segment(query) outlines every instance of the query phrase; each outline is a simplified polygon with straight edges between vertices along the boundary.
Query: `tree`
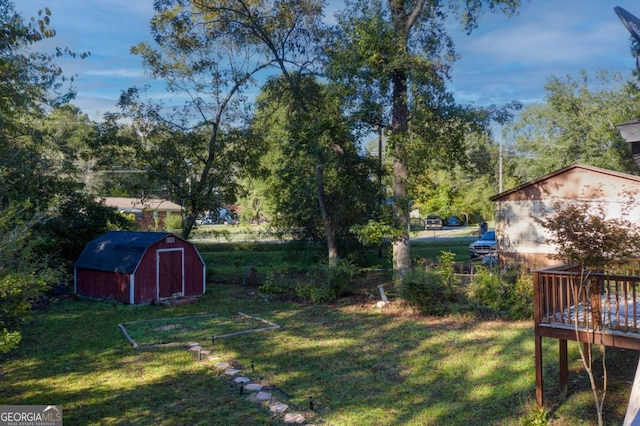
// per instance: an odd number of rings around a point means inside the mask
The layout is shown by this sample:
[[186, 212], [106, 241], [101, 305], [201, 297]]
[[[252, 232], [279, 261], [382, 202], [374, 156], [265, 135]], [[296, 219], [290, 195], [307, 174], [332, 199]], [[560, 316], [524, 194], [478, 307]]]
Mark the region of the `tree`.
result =
[[[554, 203], [553, 210], [546, 217], [534, 219], [550, 232], [551, 236], [547, 242], [555, 245], [557, 251], [552, 257], [578, 269], [578, 275], [569, 275], [572, 282], [573, 300], [584, 300], [581, 294], [575, 294], [576, 291], [586, 292], [586, 299], [600, 298], [600, 289], [598, 283], [588, 280], [592, 271], [608, 267], [613, 262], [635, 257], [640, 253], [640, 228], [629, 219], [629, 213], [637, 204], [634, 194], [624, 193], [618, 198], [622, 198], [620, 216], [611, 216], [603, 199], [586, 199], [573, 201], [568, 204], [559, 200]], [[579, 345], [580, 356], [584, 367], [589, 377], [599, 424], [603, 426], [603, 408], [607, 387], [607, 373], [605, 351], [606, 347], [601, 344], [603, 374], [602, 389], [599, 391], [592, 367], [592, 357], [586, 354], [583, 348]], [[575, 321], [575, 332], [578, 337], [578, 319], [576, 314]]]
[[[156, 2], [159, 22], [166, 28], [170, 26], [174, 33], [184, 33], [185, 28], [205, 28], [200, 44], [191, 43], [179, 45], [199, 54], [204, 53], [203, 46], [231, 45], [254, 54], [248, 62], [261, 64], [259, 69], [274, 65], [279, 73], [278, 83], [290, 96], [289, 113], [297, 127], [290, 127], [293, 137], [306, 141], [319, 141], [328, 135], [311, 125], [316, 111], [313, 106], [314, 95], [308, 96], [309, 82], [319, 63], [320, 53], [318, 48], [325, 32], [321, 20], [323, 3], [317, 0], [285, 0], [281, 1], [265, 0], [254, 1], [236, 0], [210, 1], [194, 0], [189, 2], [171, 1]], [[330, 215], [327, 210], [323, 187], [324, 173], [322, 162], [313, 167], [316, 178], [317, 200], [324, 225], [330, 259], [337, 259], [337, 253]], [[317, 145], [334, 149], [335, 141]], [[155, 38], [163, 41], [172, 35], [164, 33]]]
[[37, 226], [45, 219], [60, 197], [76, 191], [79, 187], [72, 177], [71, 169], [63, 168], [55, 145], [43, 146], [35, 135], [34, 123], [47, 112], [65, 102], [73, 96], [73, 92], [65, 86], [62, 70], [54, 64], [56, 56], [73, 53], [66, 49], [59, 49], [53, 54], [41, 53], [33, 45], [56, 34], [50, 26], [51, 12], [48, 8], [38, 13], [38, 17], [26, 22], [15, 10], [12, 2], [0, 0], [0, 21], [2, 28], [0, 39], [0, 352], [4, 353], [14, 348], [21, 340], [17, 328], [31, 309], [31, 305], [44, 290], [59, 282], [62, 276], [53, 255], [41, 252], [43, 237], [37, 231]]
[[277, 80], [271, 81], [259, 98], [254, 132], [263, 135], [268, 142], [262, 165], [268, 172], [266, 179], [266, 194], [269, 204], [274, 206], [273, 225], [290, 230], [303, 230], [303, 237], [315, 239], [323, 235], [328, 247], [329, 260], [332, 265], [338, 258], [338, 241], [346, 238], [352, 225], [366, 221], [375, 207], [377, 193], [375, 183], [370, 179], [375, 172], [375, 163], [360, 154], [349, 122], [345, 121], [340, 108], [341, 104], [329, 86], [320, 84], [310, 78], [305, 84], [306, 109], [312, 116], [300, 116], [303, 112], [295, 107], [291, 93], [282, 89]]
[[620, 74], [603, 72], [597, 74], [595, 78], [590, 77], [583, 71], [576, 77], [550, 77], [545, 87], [547, 92], [546, 103], [531, 105], [522, 112], [518, 121], [512, 125], [510, 131], [515, 142], [515, 173], [520, 182], [524, 182], [577, 162], [629, 173], [636, 173], [637, 167], [633, 162], [630, 145], [623, 140], [614, 125], [637, 118], [638, 90], [635, 85], [625, 81]]
[[[389, 122], [384, 124], [388, 134], [388, 151], [392, 158], [393, 215], [396, 226], [403, 231], [401, 237], [395, 239], [393, 245], [395, 271], [402, 276], [410, 268], [410, 252], [408, 228], [411, 197], [412, 170], [421, 170], [424, 166], [423, 158], [430, 165], [436, 164], [449, 165], [457, 163], [462, 149], [462, 142], [469, 120], [474, 121], [472, 110], [455, 104], [452, 95], [446, 90], [445, 83], [448, 78], [450, 65], [455, 56], [452, 40], [446, 34], [447, 13], [451, 4], [447, 2], [418, 0], [414, 1], [400, 0], [359, 0], [347, 3], [347, 11], [341, 16], [342, 36], [337, 52], [349, 52], [333, 55], [342, 65], [336, 68], [340, 77], [346, 84], [365, 83], [356, 90], [367, 103], [375, 103], [374, 111], [382, 111], [383, 107], [389, 108], [389, 114], [380, 113], [375, 115], [380, 121], [389, 116]], [[484, 7], [513, 14], [520, 2], [516, 0], [477, 1], [453, 3], [460, 6], [460, 16], [466, 30], [470, 32], [477, 24], [477, 19]], [[356, 58], [351, 62], [344, 62], [349, 57]]]
[[151, 21], [151, 31], [157, 46], [142, 43], [132, 48], [132, 52], [142, 57], [145, 66], [153, 78], [164, 80], [168, 91], [183, 102], [169, 104], [141, 98], [147, 88], [131, 88], [122, 94], [119, 104], [126, 117], [132, 118], [136, 132], [140, 135], [139, 150], [148, 170], [156, 180], [165, 184], [172, 199], [186, 206], [186, 217], [183, 221], [182, 236], [187, 239], [199, 215], [208, 210], [214, 210], [233, 200], [236, 190], [238, 173], [244, 170], [244, 163], [254, 158], [251, 141], [242, 134], [246, 119], [244, 90], [250, 85], [257, 74], [272, 64], [272, 60], [250, 42], [251, 34], [233, 32], [238, 25], [225, 17], [205, 10], [208, 2], [155, 1], [156, 14]]
[[21, 337], [18, 327], [23, 322], [30, 312], [32, 303], [47, 289], [61, 278], [61, 271], [50, 267], [47, 263], [47, 259], [40, 257], [34, 247], [37, 243], [37, 236], [32, 231], [36, 224], [41, 220], [42, 216], [29, 217], [25, 207], [14, 205], [2, 208], [0, 216], [0, 353], [6, 353], [13, 349], [19, 344]]

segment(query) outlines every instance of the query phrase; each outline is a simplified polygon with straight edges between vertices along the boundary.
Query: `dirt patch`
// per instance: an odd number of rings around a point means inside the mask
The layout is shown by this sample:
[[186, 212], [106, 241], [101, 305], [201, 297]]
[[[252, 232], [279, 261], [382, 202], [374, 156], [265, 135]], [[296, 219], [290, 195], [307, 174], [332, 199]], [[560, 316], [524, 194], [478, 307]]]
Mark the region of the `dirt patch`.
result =
[[180, 324], [167, 324], [162, 326], [161, 326], [153, 330], [157, 331], [167, 331], [182, 327]]

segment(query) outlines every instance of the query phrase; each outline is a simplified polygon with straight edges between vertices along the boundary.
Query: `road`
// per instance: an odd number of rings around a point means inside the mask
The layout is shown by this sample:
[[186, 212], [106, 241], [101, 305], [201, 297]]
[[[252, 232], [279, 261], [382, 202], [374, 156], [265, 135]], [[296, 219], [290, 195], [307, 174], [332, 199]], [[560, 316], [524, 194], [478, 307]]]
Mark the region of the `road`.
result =
[[444, 227], [440, 230], [427, 230], [418, 232], [416, 235], [411, 237], [411, 241], [426, 241], [449, 240], [454, 238], [459, 239], [466, 239], [472, 242], [478, 239], [478, 226], [470, 226], [468, 227]]

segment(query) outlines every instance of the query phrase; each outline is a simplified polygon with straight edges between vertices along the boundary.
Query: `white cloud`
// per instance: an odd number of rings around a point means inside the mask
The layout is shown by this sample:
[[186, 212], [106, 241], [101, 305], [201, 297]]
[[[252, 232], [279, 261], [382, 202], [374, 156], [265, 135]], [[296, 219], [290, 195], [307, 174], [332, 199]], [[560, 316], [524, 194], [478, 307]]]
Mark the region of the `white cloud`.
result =
[[122, 68], [120, 69], [89, 69], [83, 71], [83, 75], [90, 76], [106, 77], [123, 78], [140, 78], [145, 76], [144, 71], [140, 68]]

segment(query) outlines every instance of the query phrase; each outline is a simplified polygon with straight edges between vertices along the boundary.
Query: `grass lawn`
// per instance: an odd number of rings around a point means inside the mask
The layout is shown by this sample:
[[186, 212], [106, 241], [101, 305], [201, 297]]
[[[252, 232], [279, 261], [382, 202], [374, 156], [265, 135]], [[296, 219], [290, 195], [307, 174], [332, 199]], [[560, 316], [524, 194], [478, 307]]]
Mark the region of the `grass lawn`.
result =
[[[315, 243], [288, 242], [270, 243], [225, 243], [199, 242], [197, 245], [206, 264], [210, 281], [240, 283], [249, 282], [252, 269], [263, 280], [265, 275], [270, 272], [296, 271], [306, 269], [311, 265], [319, 262], [326, 258], [327, 253], [321, 244]], [[436, 260], [440, 255], [442, 251], [450, 251], [456, 255], [456, 260], [462, 262], [469, 262], [468, 246], [471, 241], [466, 237], [461, 239], [412, 241], [411, 246], [413, 260], [417, 263], [423, 259]], [[356, 264], [368, 268], [377, 268], [390, 269], [392, 265], [391, 245], [385, 245], [379, 253], [383, 256], [378, 258], [378, 249], [374, 249], [351, 251], [346, 257]]]
[[[142, 345], [197, 341], [257, 383], [272, 387], [275, 397], [305, 415], [309, 423], [328, 425], [521, 425], [535, 407], [534, 335], [532, 322], [485, 321], [466, 316], [420, 317], [395, 302], [382, 309], [376, 308], [379, 284], [391, 281], [387, 273], [376, 271], [359, 280], [354, 294], [331, 304], [315, 305], [279, 296], [265, 295], [241, 278], [249, 264], [261, 271], [305, 267], [323, 255], [319, 247], [296, 251], [280, 244], [258, 246], [225, 244], [200, 246], [210, 269], [208, 291], [196, 304], [173, 306], [132, 306], [66, 298], [37, 313], [23, 329], [23, 340], [18, 349], [0, 359], [0, 404], [62, 404], [65, 425], [282, 425], [282, 415], [272, 415], [267, 408], [240, 395], [238, 386], [210, 361], [201, 361], [184, 347], [175, 346], [146, 350], [134, 350], [117, 325], [122, 323]], [[568, 400], [558, 401], [557, 340], [545, 339], [545, 396], [551, 425], [595, 425], [596, 415], [588, 380], [580, 364], [576, 344], [570, 343], [570, 387]], [[622, 424], [638, 357], [635, 352], [609, 349], [607, 355], [610, 381], [604, 410], [607, 424]], [[464, 261], [467, 242], [441, 242], [415, 244], [414, 256], [435, 259], [442, 249], [458, 253]], [[210, 336], [264, 327], [264, 323], [238, 316], [239, 312], [275, 323], [282, 328], [218, 339], [211, 345]], [[309, 411], [309, 396], [314, 401], [314, 411]]]
[[[175, 318], [174, 325], [183, 317], [215, 313], [211, 324], [200, 322], [205, 335], [219, 333], [218, 325], [233, 321], [239, 311], [279, 324], [281, 329], [217, 340], [213, 352], [258, 382], [282, 390], [274, 396], [304, 413], [309, 421], [318, 424], [353, 425], [517, 425], [533, 406], [535, 380], [533, 331], [532, 322], [479, 321], [464, 317], [429, 318], [417, 316], [397, 306], [380, 310], [366, 293], [374, 293], [377, 280], [370, 289], [365, 281], [359, 294], [330, 305], [303, 304], [259, 295], [254, 287], [228, 284], [212, 284], [198, 303], [172, 307], [146, 306], [132, 307], [109, 303], [68, 299], [59, 301], [46, 310], [37, 312], [25, 328], [20, 349], [3, 358], [0, 368], [0, 397], [3, 404], [62, 404], [65, 425], [246, 425], [281, 424], [280, 417], [270, 415], [269, 410], [239, 394], [239, 388], [210, 361], [200, 361], [182, 346], [138, 351], [131, 347], [116, 324], [153, 319]], [[571, 344], [572, 376], [569, 400], [557, 403], [556, 342], [548, 338], [546, 352], [546, 395], [554, 425], [594, 424], [595, 414], [586, 376], [573, 371], [578, 369], [576, 348]], [[608, 424], [621, 424], [628, 398], [629, 378], [614, 371], [606, 404]], [[608, 351], [610, 362], [628, 363], [627, 368], [635, 369], [636, 354]], [[308, 411], [308, 397], [314, 398], [314, 412]], [[186, 334], [172, 339], [190, 341], [193, 336]], [[212, 349], [210, 342], [203, 341], [204, 349]]]

